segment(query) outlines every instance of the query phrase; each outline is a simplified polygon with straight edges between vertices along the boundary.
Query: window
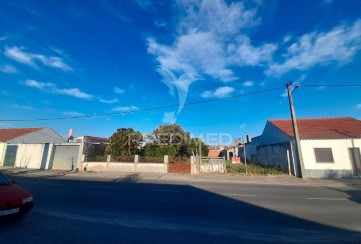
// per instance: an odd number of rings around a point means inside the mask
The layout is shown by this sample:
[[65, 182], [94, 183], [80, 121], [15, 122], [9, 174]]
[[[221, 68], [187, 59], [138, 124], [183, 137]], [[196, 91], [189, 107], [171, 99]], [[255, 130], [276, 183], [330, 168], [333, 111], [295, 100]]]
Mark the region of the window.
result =
[[318, 163], [333, 163], [334, 161], [333, 157], [332, 150], [331, 148], [314, 148], [314, 150], [317, 164]]

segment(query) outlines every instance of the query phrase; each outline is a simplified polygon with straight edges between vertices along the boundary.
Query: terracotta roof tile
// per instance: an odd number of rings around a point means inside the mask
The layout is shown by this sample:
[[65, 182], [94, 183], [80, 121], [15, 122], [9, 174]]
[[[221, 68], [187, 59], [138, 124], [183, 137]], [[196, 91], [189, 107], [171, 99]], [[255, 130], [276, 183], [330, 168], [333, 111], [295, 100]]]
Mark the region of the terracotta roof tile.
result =
[[[300, 139], [333, 139], [356, 138], [361, 138], [361, 121], [350, 117], [337, 117], [335, 118], [311, 118], [297, 119], [297, 124], [300, 136]], [[291, 120], [289, 119], [287, 120], [269, 120], [268, 122], [272, 124], [278, 128], [290, 137], [294, 137], [294, 135]]]
[[43, 128], [14, 128], [10, 129], [0, 129], [0, 141], [5, 142], [12, 139], [28, 134], [42, 129]]
[[84, 136], [84, 138], [86, 138], [88, 140], [100, 141], [105, 142], [110, 142], [110, 139], [106, 138], [97, 137], [91, 136]]
[[209, 150], [208, 155], [208, 157], [213, 157], [211, 158], [215, 157], [219, 157], [220, 151], [216, 150]]

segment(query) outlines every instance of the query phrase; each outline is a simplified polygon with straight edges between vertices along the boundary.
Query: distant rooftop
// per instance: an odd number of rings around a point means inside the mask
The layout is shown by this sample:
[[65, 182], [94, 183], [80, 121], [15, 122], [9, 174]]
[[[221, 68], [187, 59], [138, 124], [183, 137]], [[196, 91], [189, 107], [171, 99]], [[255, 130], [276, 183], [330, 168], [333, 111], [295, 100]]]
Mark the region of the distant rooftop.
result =
[[[334, 118], [305, 118], [297, 119], [297, 124], [301, 140], [302, 139], [334, 139], [357, 138], [361, 138], [361, 121], [351, 117], [336, 117]], [[269, 120], [268, 122], [272, 124], [289, 136], [294, 137], [293, 129], [291, 119], [285, 120]]]

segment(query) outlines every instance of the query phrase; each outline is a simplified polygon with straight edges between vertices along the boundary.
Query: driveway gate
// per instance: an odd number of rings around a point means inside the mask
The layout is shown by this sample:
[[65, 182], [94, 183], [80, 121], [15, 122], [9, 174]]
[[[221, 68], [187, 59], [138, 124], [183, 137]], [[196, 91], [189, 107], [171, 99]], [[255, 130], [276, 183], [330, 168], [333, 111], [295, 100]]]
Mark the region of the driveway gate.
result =
[[54, 154], [52, 162], [52, 169], [71, 170], [75, 169], [77, 165], [78, 156], [79, 152], [79, 145], [55, 145], [54, 152]]

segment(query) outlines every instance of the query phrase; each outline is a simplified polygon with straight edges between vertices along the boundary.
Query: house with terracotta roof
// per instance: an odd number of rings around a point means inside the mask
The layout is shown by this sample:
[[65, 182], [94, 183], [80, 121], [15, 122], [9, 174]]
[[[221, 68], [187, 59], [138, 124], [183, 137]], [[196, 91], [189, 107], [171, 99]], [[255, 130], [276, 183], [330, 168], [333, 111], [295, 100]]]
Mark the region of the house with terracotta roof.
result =
[[80, 143], [99, 143], [108, 144], [110, 143], [110, 139], [109, 138], [105, 138], [92, 136], [83, 136], [75, 138], [75, 142]]
[[[330, 178], [361, 177], [361, 157], [360, 153], [361, 143], [361, 121], [357, 119], [349, 117], [338, 117], [336, 118], [309, 118], [297, 119], [297, 123], [300, 136], [300, 145], [304, 163], [306, 177], [315, 178]], [[295, 142], [292, 124], [290, 118], [285, 120], [268, 120], [261, 136], [253, 138], [251, 150], [252, 159], [266, 165], [278, 166], [290, 171], [293, 175], [301, 175], [300, 166], [295, 153]]]
[[37, 164], [43, 160], [44, 152], [48, 148], [50, 143], [63, 143], [67, 141], [57, 133], [49, 128], [11, 128], [9, 129], [0, 129], [0, 166], [16, 166], [17, 164], [21, 164], [32, 165], [33, 163]]

